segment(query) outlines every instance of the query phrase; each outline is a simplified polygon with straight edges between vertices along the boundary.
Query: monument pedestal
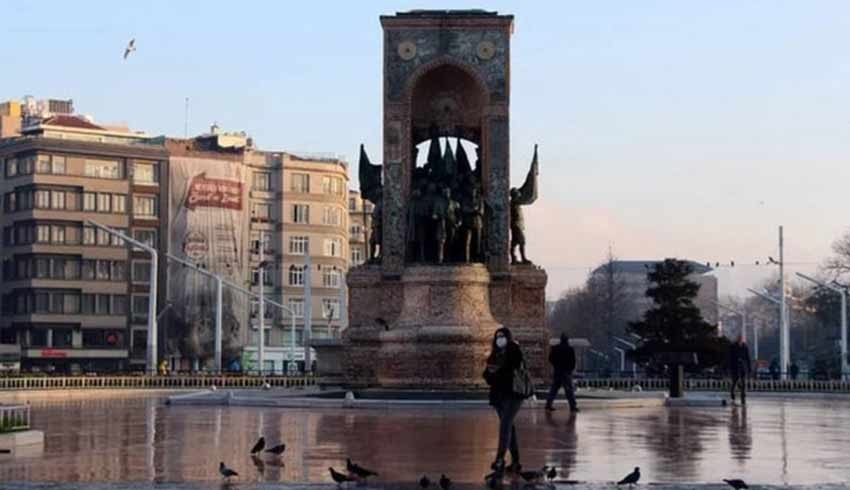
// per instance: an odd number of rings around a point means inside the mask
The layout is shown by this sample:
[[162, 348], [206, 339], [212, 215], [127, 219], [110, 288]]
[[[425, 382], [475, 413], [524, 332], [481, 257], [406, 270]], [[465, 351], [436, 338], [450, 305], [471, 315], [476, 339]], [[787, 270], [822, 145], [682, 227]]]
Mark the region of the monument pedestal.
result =
[[355, 387], [376, 386], [384, 388], [451, 389], [472, 389], [485, 387], [482, 375], [490, 349], [494, 331], [503, 325], [511, 328], [526, 355], [528, 366], [536, 377], [542, 377], [548, 337], [545, 328], [544, 290], [546, 281], [545, 272], [533, 266], [523, 266], [494, 280], [484, 264], [408, 266], [400, 278], [384, 278], [377, 267], [369, 266], [353, 269], [349, 274], [351, 324], [344, 334], [344, 368], [347, 384]]

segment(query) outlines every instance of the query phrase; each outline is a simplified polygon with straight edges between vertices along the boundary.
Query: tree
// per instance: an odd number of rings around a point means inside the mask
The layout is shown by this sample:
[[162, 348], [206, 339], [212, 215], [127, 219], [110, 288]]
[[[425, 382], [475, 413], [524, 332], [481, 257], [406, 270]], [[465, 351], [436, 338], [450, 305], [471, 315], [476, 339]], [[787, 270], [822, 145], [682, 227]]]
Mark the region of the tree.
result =
[[583, 286], [566, 291], [556, 303], [549, 317], [549, 325], [554, 335], [564, 331], [572, 337], [587, 339], [595, 350], [604, 352], [608, 357], [607, 365], [599, 365], [600, 357], [594, 357], [596, 367], [606, 367], [619, 370], [618, 355], [612, 348], [612, 337], [617, 336], [623, 337], [629, 322], [639, 317], [642, 297], [630, 288], [625, 275], [618, 270], [617, 261], [610, 252], [608, 258], [590, 274]]
[[846, 286], [850, 277], [850, 230], [832, 244], [833, 256], [827, 259], [823, 268], [825, 272], [832, 276], [831, 279], [841, 282]]
[[654, 267], [648, 274], [650, 285], [645, 293], [653, 302], [653, 306], [643, 314], [643, 319], [629, 324], [630, 330], [641, 338], [638, 348], [630, 352], [630, 357], [639, 362], [650, 362], [660, 352], [697, 352], [699, 360], [699, 368], [706, 368], [722, 364], [726, 358], [729, 341], [717, 335], [717, 327], [704, 320], [699, 309], [694, 303], [700, 287], [698, 283], [687, 278], [693, 272], [692, 268], [687, 262], [674, 259], [666, 259]]

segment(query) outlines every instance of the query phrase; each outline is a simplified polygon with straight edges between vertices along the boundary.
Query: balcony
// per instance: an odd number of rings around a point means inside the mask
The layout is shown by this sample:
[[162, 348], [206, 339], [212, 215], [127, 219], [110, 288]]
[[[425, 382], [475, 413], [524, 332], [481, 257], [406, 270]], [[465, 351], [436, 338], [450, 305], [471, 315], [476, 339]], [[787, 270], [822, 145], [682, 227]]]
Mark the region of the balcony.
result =
[[91, 348], [51, 348], [47, 347], [39, 348], [30, 348], [23, 350], [23, 357], [30, 359], [90, 359], [94, 358], [101, 359], [124, 359], [128, 357], [128, 353], [127, 349]]

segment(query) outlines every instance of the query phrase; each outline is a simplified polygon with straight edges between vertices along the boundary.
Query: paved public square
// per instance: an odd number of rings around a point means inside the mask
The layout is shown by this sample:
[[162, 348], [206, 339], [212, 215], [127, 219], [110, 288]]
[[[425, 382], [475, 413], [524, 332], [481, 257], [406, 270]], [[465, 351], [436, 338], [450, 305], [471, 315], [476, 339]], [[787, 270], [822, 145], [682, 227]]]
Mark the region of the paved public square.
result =
[[[268, 484], [313, 485], [330, 483], [327, 467], [343, 468], [346, 456], [381, 473], [369, 487], [411, 486], [424, 473], [436, 480], [442, 472], [463, 486], [480, 487], [496, 448], [496, 416], [488, 409], [441, 410], [405, 409], [368, 410], [229, 407], [165, 406], [164, 395], [100, 396], [89, 392], [86, 397], [32, 399], [34, 428], [45, 431], [44, 452], [14, 457], [0, 456], [0, 481], [6, 482], [4, 488], [33, 488], [33, 482], [67, 482], [50, 488], [147, 488], [161, 483], [163, 488], [207, 488], [219, 486], [218, 461], [224, 461], [241, 475], [233, 484], [239, 488], [266, 488]], [[783, 486], [840, 485], [850, 480], [850, 460], [845, 453], [850, 444], [850, 398], [834, 397], [752, 397], [749, 407], [673, 408], [668, 407], [587, 409], [573, 418], [564, 409], [550, 416], [540, 410], [523, 410], [517, 418], [524, 464], [527, 468], [550, 464], [561, 468], [561, 480], [575, 481], [586, 487], [606, 486], [640, 465], [645, 483], [692, 487], [696, 484], [717, 484], [722, 478], [737, 477], [757, 485]], [[265, 458], [260, 469], [249, 459], [249, 450], [261, 433], [270, 445], [285, 441], [287, 448], [281, 463]], [[94, 483], [123, 482], [118, 486], [90, 487]]]

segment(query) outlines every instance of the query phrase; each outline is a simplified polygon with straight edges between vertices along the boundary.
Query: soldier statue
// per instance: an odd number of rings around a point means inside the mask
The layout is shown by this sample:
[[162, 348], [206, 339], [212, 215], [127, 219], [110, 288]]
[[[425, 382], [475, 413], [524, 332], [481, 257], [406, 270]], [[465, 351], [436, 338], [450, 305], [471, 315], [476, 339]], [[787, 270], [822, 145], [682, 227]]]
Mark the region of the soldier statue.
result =
[[[510, 206], [511, 232], [510, 251], [512, 264], [529, 264], [532, 262], [527, 259], [525, 249], [526, 242], [523, 217], [521, 206], [529, 205], [536, 201], [538, 195], [537, 188], [538, 167], [537, 146], [535, 144], [534, 154], [530, 170], [522, 187], [518, 188], [512, 188], [510, 191]], [[519, 248], [521, 258], [521, 262], [517, 261], [516, 254], [516, 248]]]

